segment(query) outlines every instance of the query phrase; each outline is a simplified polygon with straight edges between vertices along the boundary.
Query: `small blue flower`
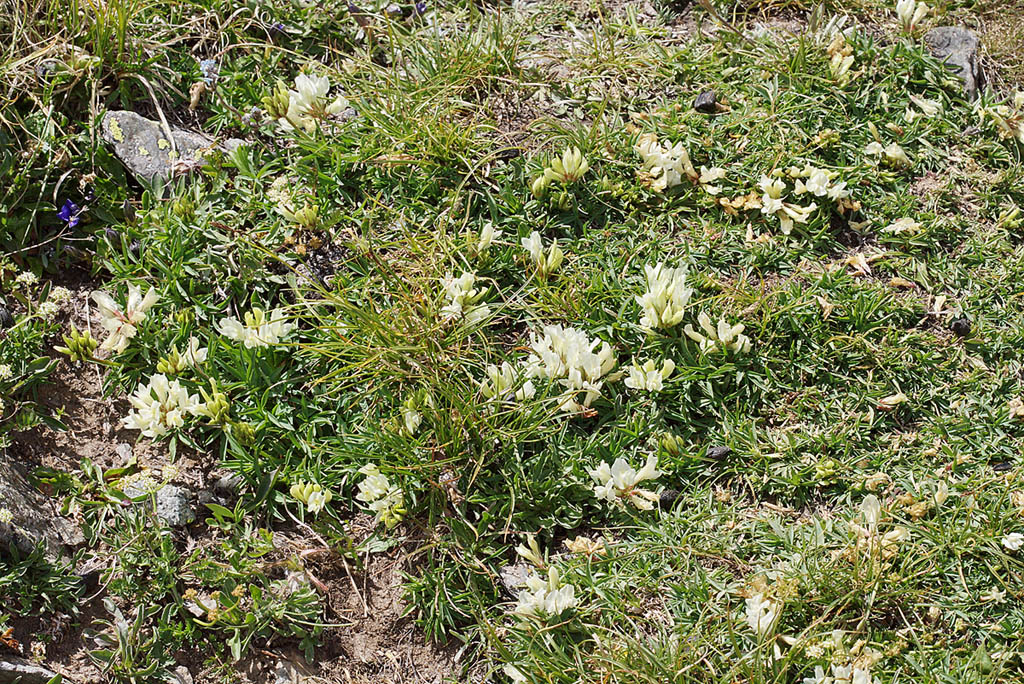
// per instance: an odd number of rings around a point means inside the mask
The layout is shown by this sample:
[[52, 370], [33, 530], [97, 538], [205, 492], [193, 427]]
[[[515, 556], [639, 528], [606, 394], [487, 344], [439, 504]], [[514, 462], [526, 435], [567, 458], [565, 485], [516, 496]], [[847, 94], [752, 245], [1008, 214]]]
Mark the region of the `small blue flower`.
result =
[[422, 15], [426, 13], [427, 9], [427, 4], [424, 2], [417, 2], [414, 7], [416, 15]]
[[65, 222], [69, 228], [74, 228], [79, 224], [80, 220], [81, 208], [71, 200], [67, 199], [57, 214], [58, 218]]
[[269, 30], [272, 34], [283, 33], [285, 32], [286, 28], [284, 24], [280, 22], [276, 22], [271, 25]]
[[210, 59], [201, 60], [199, 66], [205, 82], [209, 84], [212, 84], [219, 74], [219, 65], [216, 60]]

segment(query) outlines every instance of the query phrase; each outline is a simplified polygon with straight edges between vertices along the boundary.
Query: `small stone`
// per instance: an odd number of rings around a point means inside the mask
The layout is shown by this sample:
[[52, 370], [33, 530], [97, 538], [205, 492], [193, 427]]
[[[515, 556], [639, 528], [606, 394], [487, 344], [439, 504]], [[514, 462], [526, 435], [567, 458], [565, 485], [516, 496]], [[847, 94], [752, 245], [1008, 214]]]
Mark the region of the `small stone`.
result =
[[954, 319], [951, 323], [950, 327], [954, 334], [962, 338], [968, 337], [971, 333], [972, 327], [970, 321], [964, 317]]
[[133, 448], [131, 444], [125, 443], [120, 443], [116, 446], [115, 451], [119, 460], [119, 465], [126, 466], [133, 457]]
[[41, 666], [19, 657], [5, 655], [0, 657], [0, 684], [12, 684], [16, 681], [20, 684], [45, 684], [58, 675], [57, 674]]
[[979, 90], [985, 81], [978, 54], [980, 45], [978, 37], [971, 31], [963, 27], [945, 26], [931, 29], [924, 35], [924, 41], [932, 55], [947, 64], [959, 77], [964, 83], [964, 89], [968, 98], [972, 100], [977, 98]]
[[85, 541], [81, 531], [71, 520], [60, 515], [56, 507], [60, 499], [46, 496], [31, 484], [23, 466], [0, 456], [0, 506], [9, 510], [12, 515], [12, 523], [0, 523], [0, 549], [5, 550], [10, 543], [25, 553], [29, 553], [39, 545], [43, 544], [47, 558], [57, 558], [66, 546], [72, 546]]
[[717, 112], [717, 96], [715, 92], [709, 89], [702, 92], [698, 95], [694, 103], [694, 109], [699, 112], [709, 114]]
[[517, 564], [503, 567], [500, 571], [500, 580], [502, 585], [508, 594], [515, 597], [521, 589], [530, 575], [532, 570], [524, 563]]
[[194, 679], [189, 670], [183, 666], [178, 666], [171, 673], [170, 684], [194, 684]]
[[0, 329], [6, 329], [12, 327], [15, 321], [9, 310], [4, 306], [0, 304]]
[[1010, 462], [1000, 462], [1002, 463], [997, 463], [992, 466], [995, 472], [1007, 472], [1013, 468], [1013, 464]]
[[155, 496], [156, 500], [155, 512], [158, 517], [172, 527], [180, 527], [188, 524], [195, 520], [195, 514], [190, 504], [187, 492], [182, 488], [172, 485], [165, 485], [157, 491]]
[[716, 460], [720, 460], [728, 456], [732, 453], [732, 449], [727, 446], [715, 446], [709, 448], [707, 451], [707, 457]]
[[232, 474], [219, 477], [213, 481], [212, 486], [213, 491], [219, 494], [237, 497], [241, 487], [244, 483], [243, 478], [236, 474]]
[[671, 489], [667, 489], [662, 491], [659, 497], [659, 504], [661, 508], [671, 508], [681, 496], [679, 490]]

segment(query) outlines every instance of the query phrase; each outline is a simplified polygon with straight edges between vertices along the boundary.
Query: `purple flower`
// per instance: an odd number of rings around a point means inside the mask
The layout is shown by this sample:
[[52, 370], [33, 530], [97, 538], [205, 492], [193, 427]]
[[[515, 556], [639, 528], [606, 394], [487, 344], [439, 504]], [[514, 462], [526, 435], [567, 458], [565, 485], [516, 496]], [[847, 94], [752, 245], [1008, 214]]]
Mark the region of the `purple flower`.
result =
[[79, 224], [80, 220], [81, 208], [71, 200], [67, 199], [57, 214], [58, 218], [65, 222], [69, 228], [74, 228]]
[[416, 15], [422, 15], [426, 13], [427, 9], [427, 4], [424, 2], [417, 2], [414, 7]]

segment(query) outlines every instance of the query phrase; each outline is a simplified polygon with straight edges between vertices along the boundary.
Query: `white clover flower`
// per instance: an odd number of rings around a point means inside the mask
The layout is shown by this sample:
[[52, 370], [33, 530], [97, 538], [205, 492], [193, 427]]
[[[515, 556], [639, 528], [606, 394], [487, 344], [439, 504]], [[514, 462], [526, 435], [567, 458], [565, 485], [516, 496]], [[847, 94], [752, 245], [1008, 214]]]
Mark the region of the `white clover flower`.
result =
[[906, 153], [898, 143], [893, 142], [884, 149], [884, 153], [887, 160], [894, 166], [911, 166], [911, 161]]
[[641, 307], [643, 312], [640, 321], [640, 326], [648, 330], [673, 328], [681, 322], [693, 290], [686, 287], [686, 269], [682, 267], [672, 268], [660, 263], [653, 267], [646, 265], [644, 270], [647, 283], [647, 291], [641, 296], [636, 297], [636, 301]]
[[13, 372], [12, 368], [10, 364], [0, 364], [0, 381], [10, 380], [13, 376]]
[[1017, 552], [1024, 544], [1024, 534], [1014, 532], [1004, 536], [1001, 541], [1003, 547], [1010, 551]]
[[201, 406], [198, 395], [192, 395], [176, 380], [170, 382], [164, 374], [156, 374], [151, 377], [147, 385], [138, 387], [134, 395], [129, 397], [129, 401], [135, 410], [123, 419], [123, 425], [129, 429], [140, 430], [143, 436], [154, 438], [164, 435], [171, 430], [183, 427], [186, 415], [195, 415]]
[[404, 503], [404, 496], [401, 489], [391, 484], [387, 477], [380, 472], [376, 465], [368, 464], [359, 469], [359, 473], [367, 476], [358, 486], [359, 491], [355, 498], [367, 504], [368, 508], [375, 513], [375, 522], [384, 522], [389, 529], [400, 521], [405, 512]]
[[481, 255], [485, 254], [494, 241], [502, 236], [503, 231], [499, 230], [495, 230], [493, 223], [488, 220], [482, 228], [476, 244], [476, 254]]
[[513, 397], [518, 401], [530, 399], [535, 396], [535, 388], [532, 381], [528, 380], [516, 389], [519, 384], [519, 375], [507, 361], [499, 367], [492, 364], [487, 366], [485, 371], [487, 378], [479, 382], [481, 393], [487, 400], [507, 400]]
[[284, 311], [279, 308], [272, 310], [269, 315], [261, 308], [255, 307], [250, 311], [244, 314], [244, 324], [234, 317], [227, 317], [220, 320], [217, 326], [219, 332], [228, 338], [243, 343], [246, 348], [266, 347], [279, 344], [296, 328], [295, 324], [286, 321]]
[[15, 279], [16, 286], [17, 285], [28, 287], [37, 284], [39, 280], [38, 276], [34, 273], [29, 271], [25, 271], [18, 274]]
[[921, 111], [924, 116], [931, 118], [942, 113], [943, 109], [943, 105], [940, 101], [932, 100], [915, 95], [910, 95], [910, 99]]
[[342, 112], [348, 104], [347, 100], [341, 96], [329, 101], [330, 82], [326, 76], [318, 75], [299, 74], [296, 78], [294, 89], [288, 91], [289, 103], [286, 115], [278, 121], [282, 129], [287, 131], [301, 128], [309, 132], [315, 129], [317, 120]]
[[867, 145], [864, 150], [865, 154], [876, 156], [881, 156], [885, 153], [885, 148], [879, 141], [873, 141]]
[[520, 591], [514, 613], [520, 616], [544, 620], [557, 617], [569, 610], [574, 609], [578, 604], [578, 600], [575, 595], [575, 587], [571, 584], [562, 584], [559, 571], [556, 567], [549, 570], [547, 581], [535, 574], [531, 574], [526, 580], [527, 589]]
[[553, 241], [546, 255], [545, 254], [540, 234], [534, 230], [528, 237], [520, 239], [522, 246], [528, 253], [532, 262], [541, 278], [546, 278], [558, 269], [564, 258], [564, 254], [558, 246], [557, 238]]
[[698, 321], [704, 333], [697, 333], [689, 323], [684, 329], [684, 333], [698, 344], [702, 352], [708, 352], [718, 348], [737, 353], [746, 353], [750, 351], [752, 344], [751, 340], [741, 332], [746, 328], [742, 323], [731, 327], [724, 319], [720, 319], [716, 328], [706, 313], [702, 312], [698, 315]]
[[669, 377], [675, 370], [675, 364], [673, 360], [665, 359], [660, 369], [655, 361], [649, 359], [641, 365], [635, 359], [628, 370], [628, 375], [624, 381], [626, 386], [632, 389], [644, 390], [654, 392], [660, 392], [663, 388], [663, 381]]
[[782, 178], [776, 177], [774, 179], [766, 175], [762, 175], [758, 183], [758, 186], [762, 193], [770, 198], [777, 199], [781, 198], [787, 187], [785, 182]]
[[316, 514], [322, 511], [329, 499], [328, 500], [329, 492], [317, 491], [311, 494], [308, 498], [308, 508], [311, 513]]
[[725, 178], [726, 174], [725, 170], [719, 167], [708, 168], [702, 165], [700, 168], [700, 173], [698, 181], [706, 192], [712, 195], [718, 195], [721, 191], [721, 187], [713, 184], [717, 181]]
[[780, 221], [780, 228], [785, 235], [789, 235], [792, 231], [794, 222], [803, 224], [807, 223], [811, 214], [818, 208], [817, 204], [812, 202], [810, 205], [804, 207], [788, 203], [784, 203], [781, 211], [776, 214]]
[[56, 286], [51, 289], [48, 297], [48, 301], [51, 301], [57, 304], [65, 303], [71, 299], [71, 292], [67, 288], [60, 286]]
[[456, 279], [450, 272], [442, 280], [442, 286], [448, 301], [441, 311], [444, 319], [460, 319], [468, 326], [472, 326], [486, 319], [490, 314], [490, 309], [488, 305], [479, 302], [487, 294], [488, 289], [474, 287], [476, 279], [475, 273], [465, 272]]
[[657, 470], [657, 456], [651, 454], [638, 472], [620, 456], [610, 467], [607, 462], [603, 462], [596, 468], [588, 471], [595, 483], [594, 492], [597, 499], [624, 505], [627, 501], [640, 510], [652, 510], [659, 497], [655, 492], [637, 487], [640, 483], [658, 478], [662, 473]]
[[745, 620], [748, 625], [759, 637], [771, 630], [780, 615], [779, 606], [774, 602], [765, 598], [761, 592], [745, 600]]
[[146, 316], [148, 312], [158, 300], [157, 291], [151, 287], [143, 297], [138, 286], [128, 284], [128, 302], [123, 311], [110, 296], [101, 291], [92, 292], [91, 297], [98, 307], [102, 326], [109, 335], [99, 348], [120, 353], [126, 349], [130, 340], [137, 334], [137, 326]]
[[330, 501], [333, 497], [330, 491], [324, 490], [318, 483], [296, 483], [291, 486], [290, 491], [291, 496], [306, 505], [308, 511], [315, 515], [319, 514]]
[[917, 25], [929, 12], [930, 8], [926, 3], [913, 0], [898, 0], [896, 7], [897, 16], [904, 31], [912, 31]]
[[633, 149], [643, 160], [645, 169], [653, 179], [652, 188], [660, 192], [680, 184], [684, 176], [696, 182], [701, 177], [694, 168], [687, 151], [681, 142], [677, 143], [671, 148], [666, 148], [658, 143], [656, 135], [648, 133], [640, 135]]
[[[551, 325], [543, 327], [543, 336], [531, 332], [531, 354], [528, 358], [525, 370], [527, 378], [541, 377], [559, 381], [566, 389], [559, 406], [564, 411], [579, 411], [587, 407], [599, 396], [603, 383], [602, 378], [615, 367], [616, 362], [610, 346], [598, 339], [591, 341], [583, 332], [571, 327], [564, 328], [558, 325]], [[578, 402], [577, 397], [580, 392], [585, 392], [584, 401]]]

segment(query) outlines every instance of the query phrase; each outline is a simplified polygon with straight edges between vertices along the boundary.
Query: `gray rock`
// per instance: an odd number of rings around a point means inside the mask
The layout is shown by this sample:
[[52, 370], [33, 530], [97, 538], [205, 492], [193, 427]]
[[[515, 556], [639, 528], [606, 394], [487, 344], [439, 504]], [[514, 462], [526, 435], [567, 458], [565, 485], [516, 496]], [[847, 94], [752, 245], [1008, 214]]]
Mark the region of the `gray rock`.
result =
[[523, 562], [518, 564], [506, 566], [500, 569], [500, 581], [505, 590], [513, 597], [517, 596], [531, 573], [531, 568]]
[[964, 83], [964, 90], [969, 99], [976, 99], [979, 90], [984, 84], [984, 75], [980, 65], [979, 54], [980, 41], [972, 31], [962, 27], [945, 26], [931, 29], [924, 36], [925, 43], [932, 55], [946, 63], [959, 77]]
[[58, 675], [43, 667], [22, 658], [14, 656], [0, 656], [0, 684], [12, 684], [16, 681], [20, 684], [45, 684]]
[[169, 680], [169, 684], [194, 684], [194, 679], [189, 670], [183, 666], [177, 666], [172, 672]]
[[171, 129], [169, 136], [162, 123], [145, 118], [131, 111], [110, 111], [104, 116], [102, 124], [102, 136], [105, 142], [112, 146], [115, 154], [133, 174], [145, 180], [166, 179], [202, 165], [204, 152], [216, 149], [229, 152], [245, 142], [238, 139], [231, 139], [221, 146], [205, 135], [181, 129]]
[[191, 506], [187, 492], [182, 488], [172, 485], [165, 485], [156, 492], [156, 503], [155, 510], [157, 517], [173, 527], [185, 526], [195, 520], [195, 514]]
[[139, 485], [132, 483], [122, 489], [125, 494], [133, 499], [149, 494], [151, 495], [142, 501], [153, 508], [157, 517], [171, 527], [180, 527], [188, 524], [195, 520], [195, 513], [191, 505], [189, 496], [186, 490], [175, 485], [165, 484], [152, 492], [148, 492]]
[[29, 484], [24, 467], [0, 457], [0, 507], [11, 513], [10, 523], [0, 522], [0, 549], [12, 543], [22, 552], [28, 553], [42, 542], [48, 556], [52, 558], [58, 556], [66, 546], [82, 543], [85, 539], [77, 526], [70, 520], [61, 516], [57, 509], [59, 498], [47, 496]]

